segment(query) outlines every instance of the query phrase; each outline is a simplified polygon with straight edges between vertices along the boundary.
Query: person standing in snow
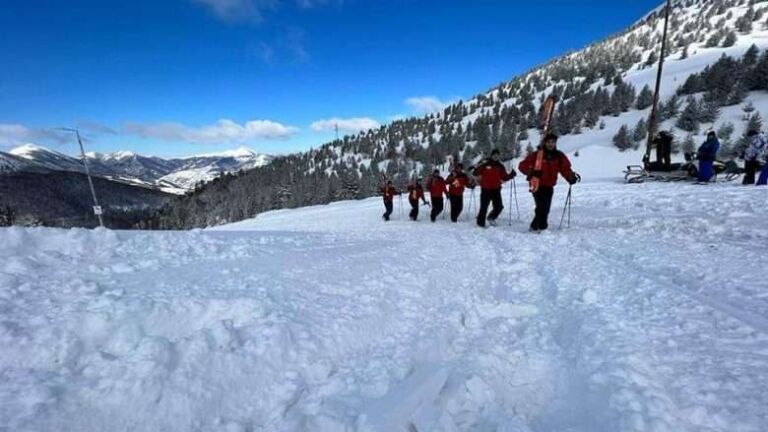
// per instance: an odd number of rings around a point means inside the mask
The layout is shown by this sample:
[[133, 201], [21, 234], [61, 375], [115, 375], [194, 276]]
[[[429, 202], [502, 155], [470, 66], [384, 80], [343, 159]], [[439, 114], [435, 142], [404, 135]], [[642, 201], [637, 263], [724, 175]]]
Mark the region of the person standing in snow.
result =
[[421, 184], [421, 179], [417, 179], [407, 188], [408, 194], [408, 199], [411, 206], [411, 210], [409, 214], [410, 219], [414, 221], [418, 221], [419, 207], [419, 200], [422, 200], [423, 204], [426, 205], [428, 204], [425, 198], [424, 189]]
[[718, 152], [720, 148], [720, 143], [715, 132], [711, 130], [707, 135], [707, 139], [699, 148], [697, 153], [699, 162], [698, 181], [704, 183], [709, 182], [714, 175], [713, 166]]
[[440, 174], [439, 170], [435, 169], [427, 182], [427, 188], [430, 193], [432, 210], [430, 216], [431, 221], [435, 222], [438, 216], [442, 213], [444, 206], [444, 199], [443, 197], [446, 192], [446, 181]]
[[[504, 209], [501, 192], [503, 183], [512, 179], [516, 176], [516, 172], [512, 170], [508, 173], [505, 167], [500, 161], [500, 153], [498, 149], [494, 149], [491, 153], [490, 157], [482, 162], [473, 170], [473, 174], [477, 179], [481, 187], [480, 206], [476, 222], [479, 227], [486, 227], [486, 219], [494, 226], [498, 217]], [[488, 210], [491, 203], [493, 204], [493, 209], [489, 215]]]
[[[535, 203], [535, 216], [530, 225], [530, 230], [536, 232], [548, 229], [548, 217], [554, 192], [554, 187], [560, 174], [572, 185], [580, 181], [580, 176], [571, 170], [571, 164], [567, 156], [557, 149], [558, 136], [550, 133], [545, 138], [543, 145], [536, 151], [528, 155], [519, 165], [519, 170], [526, 175], [529, 179], [535, 177], [539, 179], [538, 189], [532, 192]], [[535, 169], [539, 156], [541, 156], [541, 170]]]
[[671, 151], [672, 147], [673, 137], [669, 132], [665, 131], [660, 131], [656, 136], [653, 141], [654, 144], [656, 144], [656, 152], [657, 162], [660, 163], [667, 170], [671, 163]]
[[[757, 186], [763, 186], [768, 185], [768, 140], [764, 140], [765, 144], [763, 147], [762, 152], [763, 167], [762, 167], [759, 178], [757, 182]], [[765, 138], [764, 134], [762, 138]]]
[[474, 188], [475, 186], [473, 181], [463, 172], [463, 164], [460, 163], [455, 166], [453, 172], [447, 177], [446, 181], [448, 185], [448, 196], [451, 206], [450, 213], [451, 221], [455, 223], [458, 222], [458, 219], [463, 210], [463, 196], [466, 188]]
[[391, 215], [393, 211], [393, 200], [395, 195], [400, 195], [400, 193], [393, 185], [391, 180], [388, 180], [385, 185], [381, 187], [382, 196], [385, 208], [385, 212], [382, 217], [385, 221], [389, 221]]
[[762, 133], [755, 130], [752, 130], [747, 133], [748, 141], [748, 146], [743, 155], [745, 162], [745, 174], [743, 180], [743, 185], [751, 185], [755, 184], [755, 175], [759, 165], [759, 158], [768, 148], [768, 138]]

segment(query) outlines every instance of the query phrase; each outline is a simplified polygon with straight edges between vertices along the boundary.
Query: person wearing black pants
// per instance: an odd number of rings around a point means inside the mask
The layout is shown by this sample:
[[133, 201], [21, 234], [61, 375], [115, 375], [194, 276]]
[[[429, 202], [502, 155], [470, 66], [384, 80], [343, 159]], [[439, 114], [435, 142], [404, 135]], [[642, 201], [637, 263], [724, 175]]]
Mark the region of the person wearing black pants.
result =
[[412, 185], [409, 185], [407, 189], [408, 193], [408, 199], [411, 206], [411, 210], [409, 216], [412, 221], [417, 221], [419, 213], [419, 200], [423, 201], [424, 205], [428, 204], [425, 198], [424, 194], [424, 190], [420, 182], [421, 179], [417, 179]]
[[430, 216], [431, 221], [435, 222], [437, 218], [442, 212], [444, 208], [444, 200], [443, 196], [446, 192], [446, 181], [440, 174], [439, 170], [434, 170], [427, 183], [427, 188], [430, 192], [432, 210]]
[[458, 222], [458, 219], [463, 210], [463, 196], [458, 196], [450, 194], [449, 199], [451, 208], [450, 209], [450, 215], [451, 221], [455, 223]]
[[475, 188], [474, 184], [463, 171], [463, 164], [459, 163], [455, 167], [453, 171], [446, 180], [448, 187], [448, 197], [451, 205], [450, 212], [451, 221], [455, 223], [457, 222], [463, 210], [463, 196], [466, 187]]
[[381, 216], [385, 221], [389, 221], [391, 215], [393, 211], [393, 200], [395, 195], [400, 195], [400, 192], [396, 189], [394, 187], [391, 181], [387, 181], [386, 184], [381, 187], [381, 191], [385, 208], [385, 213]]
[[747, 148], [742, 156], [745, 160], [745, 173], [743, 181], [743, 185], [754, 185], [757, 171], [760, 167], [758, 159], [759, 157], [765, 150], [768, 145], [768, 140], [765, 135], [755, 130], [752, 130], [747, 133], [748, 140], [748, 144]]
[[538, 231], [546, 230], [548, 227], [548, 217], [550, 212], [554, 191], [554, 187], [546, 186], [540, 186], [538, 191], [534, 192], [533, 195], [535, 203], [535, 216], [530, 226], [531, 230]]
[[[498, 149], [494, 149], [491, 153], [490, 158], [486, 159], [474, 169], [473, 174], [478, 180], [481, 188], [480, 202], [480, 206], [476, 222], [479, 227], [485, 227], [486, 220], [490, 221], [491, 225], [495, 225], [497, 219], [504, 209], [502, 199], [501, 192], [503, 183], [512, 179], [516, 176], [516, 172], [512, 169], [509, 173], [500, 161], [500, 153]], [[493, 210], [488, 215], [488, 208], [491, 203], [493, 204]]]
[[571, 169], [571, 164], [566, 155], [557, 149], [558, 136], [550, 133], [544, 138], [543, 142], [536, 151], [531, 153], [520, 163], [519, 168], [530, 180], [535, 178], [539, 180], [537, 185], [531, 181], [531, 191], [536, 205], [534, 218], [530, 225], [530, 231], [535, 232], [540, 232], [548, 228], [548, 219], [555, 186], [559, 175], [563, 177], [572, 185], [580, 181], [581, 177]]
[[[504, 209], [501, 192], [501, 188], [496, 189], [481, 189], [480, 200], [480, 206], [477, 218], [477, 223], [480, 227], [485, 226], [486, 218], [494, 223], [501, 214]], [[489, 204], [493, 204], [493, 208], [489, 215], [488, 211]]]

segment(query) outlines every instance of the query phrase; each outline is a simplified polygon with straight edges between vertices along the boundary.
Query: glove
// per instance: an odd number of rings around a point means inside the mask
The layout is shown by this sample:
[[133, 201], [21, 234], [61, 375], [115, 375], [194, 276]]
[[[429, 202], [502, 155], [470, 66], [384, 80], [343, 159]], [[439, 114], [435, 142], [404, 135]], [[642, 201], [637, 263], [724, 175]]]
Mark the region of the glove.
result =
[[517, 176], [517, 172], [514, 169], [510, 169], [509, 178], [509, 179], [513, 179]]
[[570, 178], [568, 182], [572, 185], [580, 182], [581, 180], [581, 176], [577, 173], [573, 173], [572, 177]]

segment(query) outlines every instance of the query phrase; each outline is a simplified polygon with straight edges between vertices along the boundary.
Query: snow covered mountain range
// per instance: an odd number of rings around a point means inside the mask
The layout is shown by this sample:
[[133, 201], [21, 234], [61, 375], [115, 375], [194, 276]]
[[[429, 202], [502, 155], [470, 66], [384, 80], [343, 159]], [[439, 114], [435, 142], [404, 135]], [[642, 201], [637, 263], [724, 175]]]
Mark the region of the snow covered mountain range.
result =
[[[168, 159], [139, 155], [132, 152], [123, 151], [105, 154], [97, 153], [87, 153], [88, 163], [93, 174], [113, 180], [160, 189], [166, 192], [181, 194], [193, 189], [202, 182], [207, 182], [225, 173], [233, 173], [262, 166], [270, 162], [271, 156], [257, 153], [244, 147], [235, 150], [214, 154], [207, 154], [182, 158]], [[0, 152], [0, 173], [20, 171], [58, 171], [83, 172], [84, 168], [81, 160], [41, 146], [27, 144], [13, 149], [6, 153]]]
[[[642, 148], [647, 131], [657, 61], [660, 55], [664, 20], [663, 7], [650, 12], [625, 31], [534, 68], [485, 92], [423, 117], [398, 120], [380, 128], [351, 135], [300, 154], [278, 157], [268, 166], [205, 187], [185, 199], [174, 201], [173, 208], [156, 216], [155, 227], [185, 228], [237, 221], [264, 211], [367, 197], [376, 194], [383, 172], [401, 188], [413, 175], [425, 175], [435, 167], [446, 170], [452, 160], [473, 164], [494, 148], [500, 148], [507, 159], [517, 159], [540, 142], [539, 108], [549, 94], [559, 99], [553, 122], [554, 131], [561, 135], [560, 149], [583, 157], [574, 161], [575, 170], [599, 177], [619, 177], [625, 166], [599, 161], [605, 151], [624, 154]], [[768, 112], [768, 2], [751, 0], [673, 0], [663, 82], [660, 97], [660, 128], [672, 131], [677, 136], [676, 152], [700, 144], [709, 128], [720, 132], [723, 158], [736, 158], [745, 144], [744, 135], [747, 129], [763, 127], [762, 120]], [[583, 166], [581, 160], [597, 161], [595, 165]]]

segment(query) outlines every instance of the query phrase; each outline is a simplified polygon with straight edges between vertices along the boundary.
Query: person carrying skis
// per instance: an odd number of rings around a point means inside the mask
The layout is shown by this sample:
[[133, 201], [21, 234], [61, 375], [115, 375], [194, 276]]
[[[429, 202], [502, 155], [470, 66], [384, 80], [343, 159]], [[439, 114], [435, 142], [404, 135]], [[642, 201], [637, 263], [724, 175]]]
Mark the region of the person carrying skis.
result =
[[424, 189], [421, 184], [421, 179], [416, 179], [412, 184], [407, 187], [408, 195], [408, 199], [411, 206], [411, 210], [409, 214], [410, 219], [414, 221], [418, 221], [419, 207], [419, 200], [422, 200], [424, 205], [428, 205], [424, 193]]
[[759, 166], [759, 158], [764, 151], [768, 150], [768, 138], [762, 133], [755, 130], [752, 130], [747, 133], [749, 144], [742, 157], [745, 161], [745, 173], [743, 181], [743, 185], [751, 185], [755, 184], [755, 178], [756, 172]]
[[388, 180], [385, 185], [381, 187], [382, 196], [385, 208], [385, 212], [382, 216], [385, 221], [389, 221], [391, 215], [393, 211], [393, 200], [395, 195], [402, 195], [393, 185], [392, 181]]
[[[481, 187], [480, 206], [476, 222], [479, 227], [486, 227], [486, 218], [491, 225], [495, 226], [497, 217], [502, 213], [504, 207], [501, 194], [502, 184], [514, 178], [517, 175], [513, 168], [509, 174], [500, 160], [500, 153], [498, 149], [492, 150], [490, 158], [483, 161], [473, 170], [473, 174], [477, 179]], [[493, 205], [493, 210], [488, 215], [488, 209], [491, 202]]]
[[713, 165], [720, 147], [720, 143], [715, 132], [711, 130], [707, 135], [707, 139], [699, 148], [697, 153], [699, 162], [698, 181], [706, 184], [714, 176]]
[[446, 182], [448, 185], [448, 196], [451, 206], [450, 213], [451, 221], [455, 223], [458, 222], [458, 219], [463, 210], [463, 197], [465, 189], [469, 188], [473, 189], [475, 186], [474, 182], [463, 172], [463, 164], [460, 163], [455, 166], [453, 172], [447, 177]]
[[444, 200], [443, 196], [446, 192], [446, 181], [440, 174], [439, 170], [435, 169], [427, 182], [427, 188], [430, 193], [432, 210], [430, 216], [431, 221], [435, 222], [438, 216], [442, 213], [444, 206]]
[[548, 217], [554, 192], [554, 187], [560, 174], [572, 185], [580, 181], [580, 176], [571, 170], [571, 164], [567, 156], [557, 149], [558, 136], [551, 133], [546, 136], [542, 145], [534, 152], [528, 155], [519, 165], [519, 170], [530, 178], [539, 178], [538, 187], [531, 191], [535, 201], [535, 216], [530, 225], [530, 230], [536, 232], [548, 229]]

